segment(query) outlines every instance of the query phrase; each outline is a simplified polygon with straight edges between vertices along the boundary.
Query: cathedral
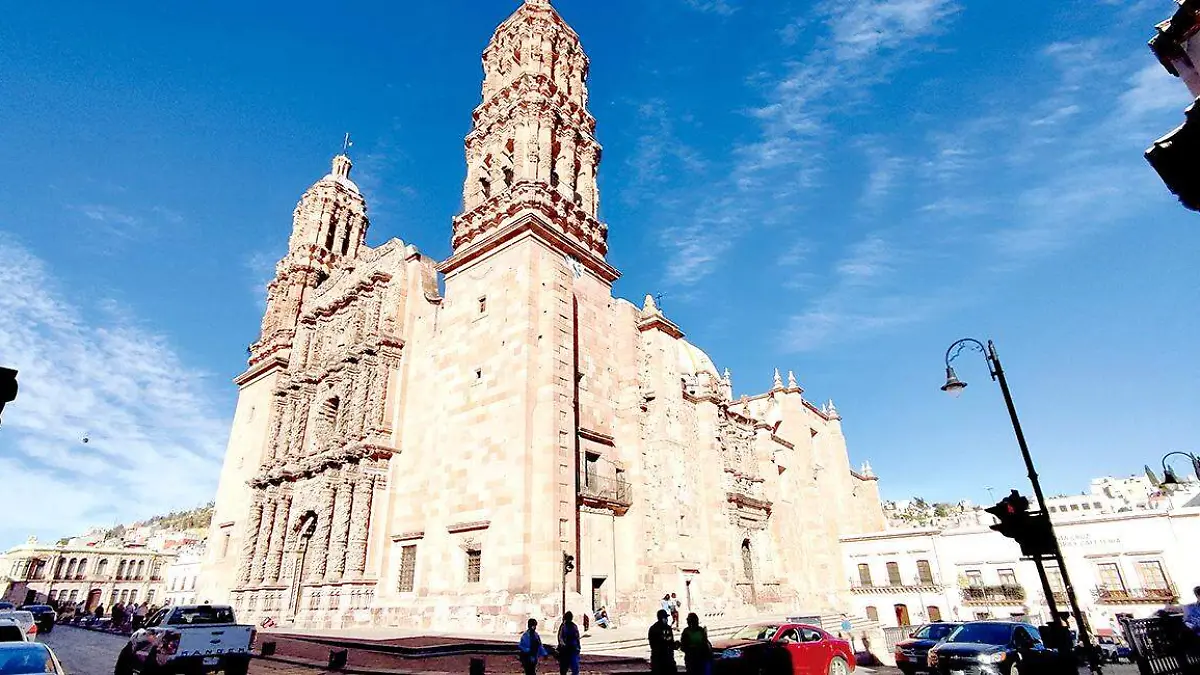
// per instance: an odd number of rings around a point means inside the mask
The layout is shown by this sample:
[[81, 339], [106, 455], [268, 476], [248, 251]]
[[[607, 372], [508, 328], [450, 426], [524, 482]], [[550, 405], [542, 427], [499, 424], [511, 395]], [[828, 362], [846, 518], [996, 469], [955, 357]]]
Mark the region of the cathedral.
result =
[[734, 398], [732, 382], [648, 296], [638, 305], [612, 295], [619, 272], [606, 261], [608, 225], [600, 220], [597, 178], [602, 153], [588, 106], [588, 60], [577, 35], [547, 0], [526, 0], [495, 32], [483, 55], [483, 93], [465, 140], [466, 164], [462, 213], [452, 220], [452, 255], [439, 262], [397, 238], [376, 247], [367, 246], [368, 210], [345, 153], [333, 158], [331, 172], [304, 192], [294, 212], [288, 250], [270, 284], [260, 337], [250, 348], [220, 481], [198, 597], [234, 605], [241, 619], [323, 629], [365, 625], [516, 633], [528, 618], [551, 619], [569, 608], [579, 616], [604, 606], [615, 620], [650, 621], [664, 594], [673, 591], [688, 610], [705, 617], [845, 611], [849, 584], [843, 572], [838, 535], [883, 528], [876, 477], [850, 467], [837, 409], [809, 402], [791, 372], [758, 395]]

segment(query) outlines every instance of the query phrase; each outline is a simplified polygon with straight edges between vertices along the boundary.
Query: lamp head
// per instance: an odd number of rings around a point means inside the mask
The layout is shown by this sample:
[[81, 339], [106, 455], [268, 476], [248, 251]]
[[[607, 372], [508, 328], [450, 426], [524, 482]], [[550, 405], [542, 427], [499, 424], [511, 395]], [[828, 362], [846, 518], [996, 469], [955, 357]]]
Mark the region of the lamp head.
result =
[[1163, 477], [1161, 484], [1163, 486], [1175, 486], [1180, 485], [1181, 482], [1171, 467], [1165, 467]]
[[958, 398], [968, 384], [960, 380], [952, 367], [947, 366], [947, 381], [940, 389], [955, 398]]

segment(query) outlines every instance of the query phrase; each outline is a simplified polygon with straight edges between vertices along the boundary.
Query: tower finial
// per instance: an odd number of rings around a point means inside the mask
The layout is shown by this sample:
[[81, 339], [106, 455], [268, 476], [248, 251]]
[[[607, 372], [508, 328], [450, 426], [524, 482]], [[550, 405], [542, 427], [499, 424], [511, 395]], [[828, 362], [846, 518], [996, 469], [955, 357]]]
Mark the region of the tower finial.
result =
[[788, 373], [788, 387], [792, 389], [798, 388], [798, 384], [795, 375], [793, 371], [789, 370]]
[[350, 134], [348, 131], [345, 135], [342, 149], [341, 154], [347, 156], [349, 148], [353, 145]]
[[773, 389], [777, 390], [783, 388], [781, 375], [779, 369], [775, 368], [773, 376]]

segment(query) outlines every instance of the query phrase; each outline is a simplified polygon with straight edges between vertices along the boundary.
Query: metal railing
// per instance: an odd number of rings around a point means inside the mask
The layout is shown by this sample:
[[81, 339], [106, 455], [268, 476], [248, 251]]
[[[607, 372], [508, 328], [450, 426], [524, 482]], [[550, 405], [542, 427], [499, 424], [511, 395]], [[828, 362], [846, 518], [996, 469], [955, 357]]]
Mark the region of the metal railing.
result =
[[1126, 588], [1099, 586], [1093, 589], [1093, 595], [1099, 603], [1114, 604], [1144, 603], [1159, 604], [1173, 604], [1178, 601], [1179, 595], [1173, 584], [1168, 584], [1163, 587], [1141, 588]]
[[850, 587], [853, 592], [859, 593], [882, 592], [880, 593], [909, 591], [917, 589], [941, 589], [945, 586], [938, 577], [931, 575], [927, 576], [918, 575], [905, 579], [889, 579], [882, 583], [877, 584], [873, 582], [866, 583], [860, 578], [850, 577]]
[[1023, 602], [1026, 598], [1026, 592], [1024, 588], [1018, 585], [1006, 584], [986, 586], [970, 586], [961, 589], [962, 600], [966, 604], [983, 604]]
[[593, 475], [586, 475], [580, 489], [580, 494], [584, 501], [596, 502], [600, 505], [607, 506], [627, 508], [632, 505], [632, 487], [629, 482], [623, 479]]

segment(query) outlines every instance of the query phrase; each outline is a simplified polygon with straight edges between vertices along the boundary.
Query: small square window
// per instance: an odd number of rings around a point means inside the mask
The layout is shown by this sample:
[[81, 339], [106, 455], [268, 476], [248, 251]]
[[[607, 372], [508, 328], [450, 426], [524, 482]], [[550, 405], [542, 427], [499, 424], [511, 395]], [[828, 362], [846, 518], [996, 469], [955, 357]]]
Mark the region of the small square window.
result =
[[482, 380], [482, 369], [478, 367], [475, 371], [475, 379], [478, 381]]
[[481, 550], [467, 550], [467, 568], [466, 579], [467, 583], [479, 583], [481, 579]]
[[487, 299], [485, 295], [479, 298], [478, 304], [479, 308], [479, 313], [482, 314], [486, 313], [487, 309]]

